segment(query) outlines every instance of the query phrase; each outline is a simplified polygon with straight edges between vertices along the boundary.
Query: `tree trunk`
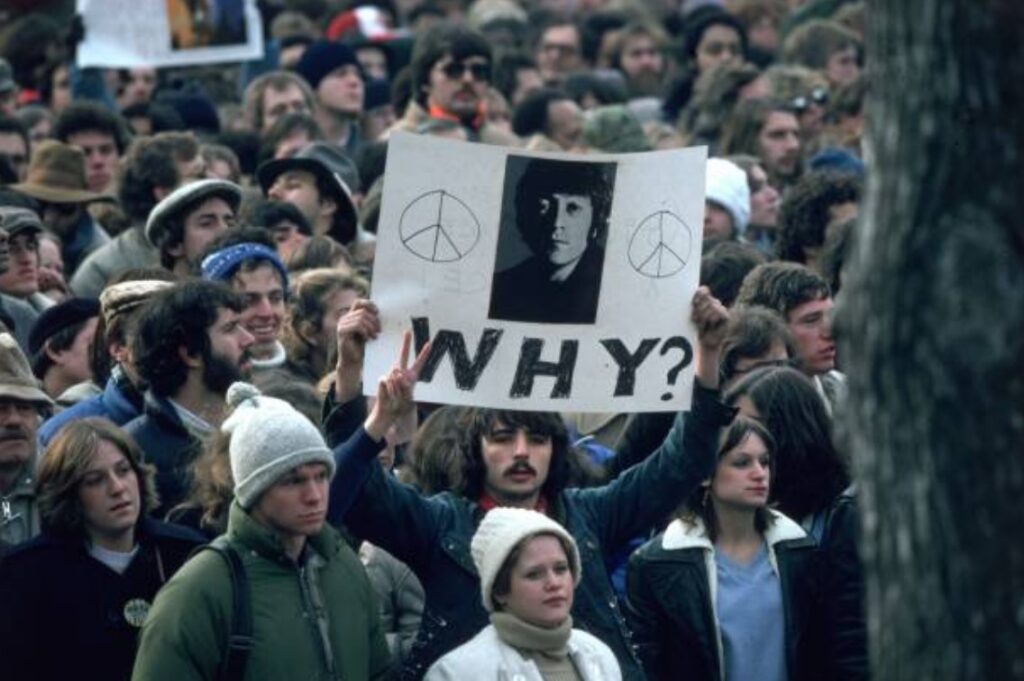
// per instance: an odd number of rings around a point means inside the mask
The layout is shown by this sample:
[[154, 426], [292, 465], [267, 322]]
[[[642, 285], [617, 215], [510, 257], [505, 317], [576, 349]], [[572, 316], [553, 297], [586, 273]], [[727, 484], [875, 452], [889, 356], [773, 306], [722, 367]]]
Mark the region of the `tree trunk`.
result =
[[874, 679], [1024, 679], [1024, 98], [1024, 3], [1019, 0], [879, 0], [869, 3], [867, 51], [870, 88], [867, 197], [839, 305], [837, 326], [851, 399], [840, 429], [854, 462], [861, 506], [870, 644]]

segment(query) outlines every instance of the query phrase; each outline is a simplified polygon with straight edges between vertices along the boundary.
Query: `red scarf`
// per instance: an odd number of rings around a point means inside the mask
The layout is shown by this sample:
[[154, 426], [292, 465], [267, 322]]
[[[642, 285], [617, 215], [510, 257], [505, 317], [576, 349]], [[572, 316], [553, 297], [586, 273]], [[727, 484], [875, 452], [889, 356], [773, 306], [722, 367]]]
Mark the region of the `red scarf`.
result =
[[478, 104], [477, 111], [472, 120], [467, 123], [461, 119], [440, 107], [436, 105], [430, 105], [428, 109], [428, 114], [431, 118], [435, 118], [452, 121], [470, 128], [475, 132], [478, 132], [486, 122], [486, 111], [484, 102], [482, 101]]
[[[497, 507], [504, 506], [485, 491], [484, 490], [478, 500], [478, 505], [485, 513]], [[546, 499], [542, 496], [539, 496], [533, 510], [542, 513], [546, 515], [548, 506]]]

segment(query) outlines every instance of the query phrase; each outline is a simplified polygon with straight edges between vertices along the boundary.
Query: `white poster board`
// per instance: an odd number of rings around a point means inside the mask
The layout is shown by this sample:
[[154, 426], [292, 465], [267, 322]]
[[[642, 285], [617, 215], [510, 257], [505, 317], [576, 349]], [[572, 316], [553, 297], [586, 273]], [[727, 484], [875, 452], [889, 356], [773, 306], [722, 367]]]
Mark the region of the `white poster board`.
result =
[[78, 47], [77, 58], [79, 67], [183, 66], [260, 59], [263, 55], [262, 24], [255, 0], [77, 0], [77, 10], [84, 21], [85, 37]]
[[624, 155], [574, 155], [543, 153], [452, 141], [424, 135], [396, 134], [390, 138], [373, 278], [373, 298], [380, 310], [383, 334], [367, 348], [364, 385], [369, 395], [395, 360], [403, 331], [413, 329], [418, 348], [430, 337], [434, 346], [415, 392], [419, 401], [509, 409], [595, 412], [677, 411], [690, 407], [696, 333], [689, 319], [691, 299], [698, 285], [704, 207], [705, 147]]

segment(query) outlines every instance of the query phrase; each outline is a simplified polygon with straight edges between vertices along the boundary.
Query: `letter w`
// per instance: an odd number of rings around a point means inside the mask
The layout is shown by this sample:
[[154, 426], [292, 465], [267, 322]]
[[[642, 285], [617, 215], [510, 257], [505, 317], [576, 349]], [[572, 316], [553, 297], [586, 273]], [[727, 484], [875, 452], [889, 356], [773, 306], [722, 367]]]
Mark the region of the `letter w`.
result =
[[[504, 331], [497, 329], [485, 328], [483, 332], [473, 359], [469, 358], [466, 342], [461, 332], [444, 329], [438, 331], [437, 335], [433, 337], [431, 351], [420, 373], [419, 381], [430, 383], [438, 367], [446, 356], [450, 357], [456, 385], [460, 390], [469, 391], [475, 389], [479, 379], [494, 353]], [[428, 317], [411, 318], [417, 352], [430, 340], [430, 331]]]

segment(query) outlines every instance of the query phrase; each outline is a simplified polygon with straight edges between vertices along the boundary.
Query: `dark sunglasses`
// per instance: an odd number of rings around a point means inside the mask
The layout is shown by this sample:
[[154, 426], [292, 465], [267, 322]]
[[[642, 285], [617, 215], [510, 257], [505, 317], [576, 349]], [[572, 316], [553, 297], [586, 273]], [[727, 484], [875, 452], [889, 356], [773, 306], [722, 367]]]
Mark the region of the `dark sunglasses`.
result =
[[828, 101], [828, 89], [821, 87], [813, 89], [808, 95], [803, 95], [795, 97], [791, 102], [792, 107], [799, 113], [806, 111], [810, 107], [812, 103], [821, 106], [825, 105]]
[[459, 61], [452, 61], [441, 68], [446, 77], [452, 80], [457, 80], [462, 79], [466, 71], [469, 71], [473, 80], [478, 81], [489, 81], [491, 74], [491, 68], [489, 63], [474, 62], [469, 64]]

